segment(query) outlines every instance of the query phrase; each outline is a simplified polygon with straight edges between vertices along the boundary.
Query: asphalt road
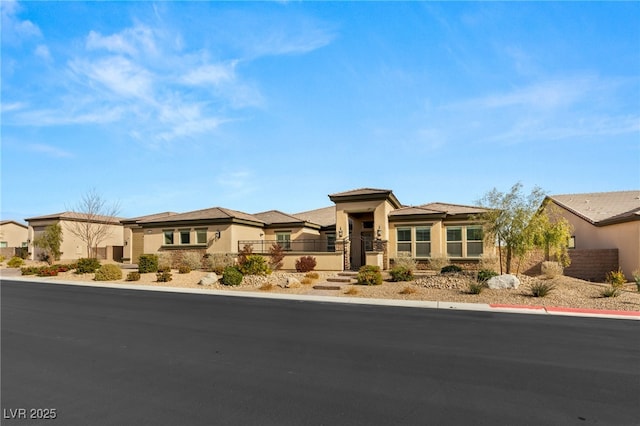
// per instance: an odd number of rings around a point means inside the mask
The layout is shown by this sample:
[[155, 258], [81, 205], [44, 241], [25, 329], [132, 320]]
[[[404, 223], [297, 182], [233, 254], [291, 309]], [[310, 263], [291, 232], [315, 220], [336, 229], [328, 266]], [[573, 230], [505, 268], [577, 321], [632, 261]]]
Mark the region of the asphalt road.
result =
[[[640, 325], [638, 321], [434, 310], [209, 296], [4, 281], [0, 283], [1, 309], [1, 385], [2, 425], [373, 425], [640, 425]], [[56, 420], [16, 419], [25, 408], [26, 417], [55, 413]]]

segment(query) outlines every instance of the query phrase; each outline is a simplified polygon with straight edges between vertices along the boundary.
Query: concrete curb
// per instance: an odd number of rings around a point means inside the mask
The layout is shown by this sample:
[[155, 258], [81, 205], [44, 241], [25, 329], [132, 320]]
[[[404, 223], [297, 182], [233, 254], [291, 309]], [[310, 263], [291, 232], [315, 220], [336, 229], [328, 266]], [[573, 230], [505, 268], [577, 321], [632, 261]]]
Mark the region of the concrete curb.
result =
[[173, 287], [137, 285], [133, 284], [115, 284], [79, 281], [68, 281], [36, 277], [0, 277], [0, 281], [5, 280], [27, 281], [90, 287], [178, 293], [222, 296], [231, 297], [245, 297], [292, 301], [368, 305], [453, 310], [524, 314], [564, 316], [635, 320], [640, 320], [640, 311], [621, 311], [559, 307], [548, 307], [536, 305], [521, 305], [470, 303], [435, 301], [418, 301], [395, 299], [381, 299], [331, 296], [252, 292], [240, 292], [220, 290]]

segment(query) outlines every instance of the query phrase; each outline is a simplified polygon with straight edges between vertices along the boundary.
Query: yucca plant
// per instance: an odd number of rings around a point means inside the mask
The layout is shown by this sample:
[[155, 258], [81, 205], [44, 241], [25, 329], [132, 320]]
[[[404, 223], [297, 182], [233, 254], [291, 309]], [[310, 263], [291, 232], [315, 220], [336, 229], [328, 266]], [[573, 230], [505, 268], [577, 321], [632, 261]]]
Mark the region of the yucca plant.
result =
[[537, 282], [531, 285], [531, 290], [533, 297], [545, 297], [549, 294], [556, 288], [554, 284], [545, 282]]

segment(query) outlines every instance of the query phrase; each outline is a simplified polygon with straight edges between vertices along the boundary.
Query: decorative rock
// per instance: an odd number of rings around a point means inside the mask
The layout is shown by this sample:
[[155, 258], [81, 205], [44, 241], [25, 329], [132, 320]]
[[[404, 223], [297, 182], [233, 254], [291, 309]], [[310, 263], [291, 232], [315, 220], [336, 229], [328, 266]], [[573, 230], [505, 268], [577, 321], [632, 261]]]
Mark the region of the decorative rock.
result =
[[487, 284], [490, 289], [516, 289], [520, 285], [520, 281], [515, 275], [509, 274], [506, 274], [493, 277], [488, 280]]
[[301, 283], [297, 278], [293, 277], [288, 277], [287, 280], [285, 287], [286, 288], [299, 288], [301, 285]]
[[198, 283], [200, 285], [208, 286], [217, 283], [219, 278], [218, 277], [216, 273], [209, 273], [203, 277]]

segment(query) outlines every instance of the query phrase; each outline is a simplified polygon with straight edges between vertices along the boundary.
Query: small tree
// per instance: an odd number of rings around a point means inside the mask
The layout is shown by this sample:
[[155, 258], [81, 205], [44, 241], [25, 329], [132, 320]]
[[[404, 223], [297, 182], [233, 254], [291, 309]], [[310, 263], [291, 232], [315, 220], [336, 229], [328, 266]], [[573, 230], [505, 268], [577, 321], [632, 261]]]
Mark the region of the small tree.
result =
[[570, 266], [571, 260], [568, 253], [568, 247], [573, 228], [566, 218], [562, 216], [558, 207], [547, 200], [544, 202], [542, 207], [532, 220], [530, 226], [533, 236], [534, 244], [544, 251], [545, 261], [550, 261], [552, 256], [564, 267]]
[[269, 264], [271, 269], [275, 271], [281, 269], [283, 265], [283, 260], [285, 256], [283, 248], [277, 243], [273, 243], [269, 250], [269, 258], [270, 256]]
[[63, 241], [62, 228], [58, 222], [47, 226], [42, 234], [35, 238], [33, 242], [34, 246], [43, 249], [47, 256], [47, 263], [52, 264], [54, 260], [59, 260], [61, 255], [61, 245]]
[[505, 265], [507, 274], [511, 273], [511, 266], [513, 258], [522, 256], [535, 245], [530, 222], [540, 207], [544, 197], [544, 192], [539, 187], [535, 187], [527, 197], [522, 192], [522, 183], [516, 183], [507, 194], [500, 192], [495, 188], [478, 201], [478, 204], [488, 209], [487, 211], [475, 216], [476, 220], [483, 222], [485, 239], [491, 242], [497, 242], [499, 247], [500, 261], [500, 270], [502, 274], [502, 246], [505, 246]]
[[75, 220], [69, 223], [68, 228], [69, 232], [78, 238], [86, 244], [87, 252], [88, 257], [97, 257], [97, 249], [99, 245], [111, 236], [112, 226], [118, 224], [117, 217], [120, 209], [117, 202], [109, 206], [105, 200], [94, 188], [82, 196], [78, 204], [71, 211], [76, 214]]

